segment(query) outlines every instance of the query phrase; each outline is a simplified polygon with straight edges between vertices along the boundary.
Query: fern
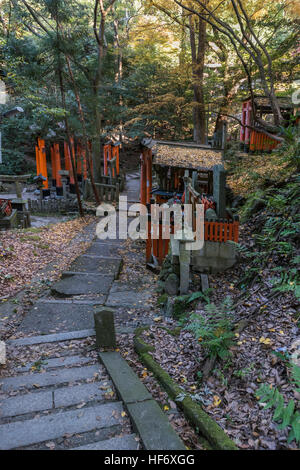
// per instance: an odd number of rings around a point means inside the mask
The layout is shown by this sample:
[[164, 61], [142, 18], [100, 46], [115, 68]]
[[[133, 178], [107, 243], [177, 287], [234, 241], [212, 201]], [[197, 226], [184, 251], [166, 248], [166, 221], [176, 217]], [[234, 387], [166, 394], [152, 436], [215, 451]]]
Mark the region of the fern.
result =
[[296, 269], [297, 268], [292, 268], [289, 273], [285, 272], [281, 272], [280, 274], [280, 278], [275, 278], [271, 279], [273, 286], [274, 291], [285, 292], [287, 292], [292, 291], [297, 298], [300, 298], [300, 288], [299, 275]]
[[[265, 403], [264, 409], [273, 408], [275, 409], [272, 417], [274, 421], [278, 423], [278, 428], [281, 429], [289, 428], [288, 442], [291, 443], [294, 439], [298, 444], [300, 441], [300, 412], [296, 408], [294, 400], [289, 400], [288, 404], [285, 405], [283, 396], [278, 389], [264, 383], [257, 391], [257, 395], [260, 399], [260, 403]], [[300, 392], [300, 367], [292, 363], [291, 368], [292, 382], [294, 385], [297, 392]]]
[[197, 340], [201, 341], [202, 346], [207, 352], [210, 357], [224, 359], [230, 355], [229, 348], [234, 344], [233, 321], [231, 314], [232, 305], [232, 301], [229, 296], [222, 304], [218, 306], [212, 303], [205, 306], [205, 309], [208, 315], [202, 315], [198, 313], [191, 314], [189, 325], [185, 328], [193, 332]]

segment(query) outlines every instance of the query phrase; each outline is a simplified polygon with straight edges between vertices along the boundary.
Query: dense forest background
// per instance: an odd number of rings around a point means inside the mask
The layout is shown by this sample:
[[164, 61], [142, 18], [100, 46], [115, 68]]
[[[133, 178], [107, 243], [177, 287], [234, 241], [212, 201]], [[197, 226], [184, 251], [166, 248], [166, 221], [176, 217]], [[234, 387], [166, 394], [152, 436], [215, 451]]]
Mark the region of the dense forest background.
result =
[[297, 2], [285, 0], [277, 1], [261, 0], [234, 1], [196, 0], [186, 1], [146, 0], [142, 1], [104, 0], [2, 0], [0, 20], [0, 79], [4, 82], [8, 96], [7, 104], [0, 104], [2, 113], [13, 106], [22, 106], [24, 114], [2, 121], [3, 163], [0, 167], [0, 173], [19, 173], [25, 170], [33, 154], [36, 136], [42, 136], [48, 142], [73, 135], [85, 141], [92, 140], [94, 164], [97, 168], [102, 143], [108, 138], [119, 139], [126, 145], [147, 136], [164, 139], [187, 139], [202, 143], [227, 121], [233, 138], [238, 135], [242, 100], [250, 95], [258, 94], [268, 96], [273, 112], [274, 122], [257, 122], [267, 133], [280, 135], [280, 128], [286, 126], [277, 110], [276, 95], [290, 96], [296, 91], [297, 43], [298, 22], [297, 17]]

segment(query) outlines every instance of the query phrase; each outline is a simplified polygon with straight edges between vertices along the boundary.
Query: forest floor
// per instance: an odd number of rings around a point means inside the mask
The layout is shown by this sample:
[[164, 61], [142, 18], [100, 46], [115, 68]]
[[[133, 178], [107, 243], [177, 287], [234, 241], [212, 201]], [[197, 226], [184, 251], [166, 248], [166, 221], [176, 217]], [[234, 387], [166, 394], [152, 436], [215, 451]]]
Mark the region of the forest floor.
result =
[[[144, 340], [155, 347], [154, 357], [157, 361], [182, 388], [184, 393], [193, 397], [203, 408], [225, 431], [241, 449], [297, 449], [295, 442], [287, 445], [287, 430], [280, 431], [272, 419], [272, 409], [264, 410], [257, 398], [256, 392], [263, 382], [280, 388], [286, 399], [299, 398], [294, 392], [286, 366], [273, 352], [276, 351], [289, 352], [293, 343], [299, 335], [299, 329], [297, 324], [295, 300], [291, 294], [284, 294], [270, 297], [270, 288], [256, 284], [248, 291], [247, 298], [240, 299], [240, 292], [235, 286], [248, 266], [241, 263], [222, 274], [209, 275], [209, 283], [213, 291], [210, 301], [219, 305], [229, 295], [237, 305], [234, 314], [234, 322], [240, 324], [244, 320], [243, 330], [236, 334], [236, 342], [230, 349], [230, 355], [226, 361], [217, 361], [209, 377], [204, 382], [198, 375], [203, 369], [207, 356], [196, 337], [183, 324], [178, 332], [178, 320], [165, 318], [157, 305], [156, 309], [156, 321], [144, 335]], [[120, 352], [137, 370], [141, 379], [155, 397], [172, 412], [177, 405], [161, 391], [151, 373], [144, 368], [133, 348], [133, 338], [127, 335], [122, 337]], [[205, 314], [204, 303], [198, 302], [194, 310], [197, 314]], [[196, 274], [194, 280], [193, 291], [200, 290], [200, 280]], [[191, 434], [191, 429], [187, 428], [187, 433]], [[246, 237], [247, 228], [243, 228]]]
[[77, 256], [86, 250], [94, 236], [96, 220], [92, 215], [84, 218], [74, 218], [70, 220], [36, 228], [12, 230], [0, 232], [0, 259], [1, 263], [0, 272], [0, 336], [2, 340], [12, 334], [24, 315], [35, 299], [39, 297], [42, 293], [72, 262]]

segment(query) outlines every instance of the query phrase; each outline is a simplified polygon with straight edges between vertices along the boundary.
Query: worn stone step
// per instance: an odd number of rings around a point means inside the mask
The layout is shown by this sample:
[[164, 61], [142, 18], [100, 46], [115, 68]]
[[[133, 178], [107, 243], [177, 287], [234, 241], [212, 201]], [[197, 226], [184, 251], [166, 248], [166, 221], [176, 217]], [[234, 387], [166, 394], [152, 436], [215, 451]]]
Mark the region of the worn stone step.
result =
[[90, 256], [86, 255], [83, 255], [79, 257], [70, 265], [69, 270], [70, 272], [93, 273], [111, 275], [117, 278], [121, 269], [122, 262], [121, 258], [101, 257]]
[[102, 370], [101, 366], [97, 365], [91, 365], [93, 366], [77, 367], [66, 369], [61, 369], [54, 371], [43, 373], [35, 373], [24, 375], [18, 375], [14, 377], [10, 377], [1, 379], [0, 390], [4, 392], [14, 391], [22, 388], [30, 389], [67, 383], [93, 378], [96, 373], [100, 374]]
[[99, 305], [103, 305], [103, 301], [101, 301], [101, 297], [100, 295], [100, 300], [96, 300], [99, 298], [93, 299], [80, 299], [82, 298], [76, 299], [72, 298], [64, 299], [44, 298], [39, 299], [38, 303], [36, 304], [42, 303], [49, 304], [64, 305], [62, 304], [73, 305], [95, 305], [95, 306]]
[[103, 428], [121, 424], [123, 419], [121, 415], [123, 410], [121, 402], [117, 402], [80, 409], [64, 411], [51, 415], [38, 417], [40, 418], [21, 421], [16, 421], [11, 423], [0, 425], [0, 449], [5, 450], [32, 445], [59, 438], [66, 434], [82, 433]]
[[131, 434], [129, 435], [125, 435], [121, 437], [117, 437], [106, 440], [100, 441], [82, 446], [71, 449], [72, 450], [117, 450], [115, 451], [122, 450], [137, 450], [139, 446], [138, 441], [135, 440], [135, 434]]
[[102, 239], [98, 238], [95, 239], [94, 244], [107, 244], [115, 247], [115, 249], [117, 245], [119, 248], [120, 243], [121, 243], [125, 240], [119, 240], [118, 237], [118, 233], [116, 233], [117, 238], [113, 239], [113, 238]]
[[146, 291], [138, 292], [129, 290], [127, 291], [117, 291], [115, 292], [111, 291], [108, 296], [105, 305], [109, 307], [137, 308], [140, 307], [152, 309], [152, 305], [146, 303], [151, 299], [151, 293]]
[[[55, 329], [60, 332], [82, 330], [86, 328], [91, 329], [94, 325], [94, 320], [93, 315], [95, 310], [93, 305], [66, 303], [58, 304], [42, 302], [37, 302], [33, 308], [28, 312], [17, 330], [27, 333], [35, 332], [39, 334], [46, 334], [53, 333]], [[104, 302], [106, 297], [103, 297], [103, 304]]]
[[118, 254], [118, 250], [115, 244], [109, 244], [108, 242], [104, 243], [106, 242], [100, 243], [94, 243], [89, 247], [85, 253], [85, 255], [89, 255], [89, 256], [93, 255], [100, 256], [112, 256], [115, 258], [119, 258]]
[[30, 392], [24, 395], [6, 398], [4, 400], [0, 405], [0, 418], [10, 417], [14, 417], [30, 413], [48, 410], [55, 410], [62, 407], [68, 407], [79, 404], [103, 400], [106, 390], [111, 389], [112, 385], [110, 381], [87, 384], [78, 385], [56, 389], [52, 391]]
[[32, 370], [32, 368], [38, 367], [42, 370], [46, 370], [50, 369], [55, 368], [74, 366], [80, 366], [95, 362], [93, 358], [89, 357], [85, 357], [80, 355], [75, 355], [71, 356], [67, 355], [56, 358], [58, 357], [52, 358], [46, 358], [46, 357], [39, 362], [31, 362], [23, 366], [17, 367], [16, 372], [23, 373]]
[[71, 273], [64, 273], [64, 277], [59, 281], [52, 286], [51, 293], [55, 296], [65, 297], [69, 297], [77, 295], [96, 294], [100, 294], [107, 295], [115, 278], [115, 275], [88, 274], [84, 273], [84, 274], [75, 273], [69, 272]]
[[14, 346], [26, 346], [40, 344], [58, 342], [87, 338], [95, 335], [95, 331], [93, 327], [93, 329], [88, 329], [76, 331], [72, 331], [63, 333], [58, 333], [46, 335], [41, 335], [28, 337], [24, 338], [12, 339], [7, 341], [7, 344], [10, 344]]

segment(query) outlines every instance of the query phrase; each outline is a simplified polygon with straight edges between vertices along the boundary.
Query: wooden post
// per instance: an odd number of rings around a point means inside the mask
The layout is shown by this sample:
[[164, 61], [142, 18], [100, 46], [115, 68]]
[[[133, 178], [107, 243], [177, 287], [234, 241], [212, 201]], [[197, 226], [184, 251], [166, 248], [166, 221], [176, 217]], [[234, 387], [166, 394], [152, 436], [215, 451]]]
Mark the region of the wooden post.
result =
[[112, 149], [111, 144], [107, 144], [103, 146], [104, 152], [104, 176], [108, 176], [108, 161], [111, 160], [112, 156]]
[[250, 140], [250, 145], [249, 149], [250, 151], [254, 151], [255, 149], [255, 143], [254, 145], [255, 137], [255, 131], [251, 131]]
[[119, 146], [116, 146], [112, 147], [112, 157], [110, 158], [116, 158], [116, 175], [113, 175], [114, 177], [119, 176]]
[[54, 151], [55, 165], [55, 169], [56, 173], [55, 176], [56, 183], [56, 187], [62, 187], [62, 183], [61, 176], [59, 172], [61, 171], [61, 163], [60, 154], [59, 143], [55, 143], [53, 146]]
[[238, 221], [234, 221], [233, 224], [233, 238], [234, 242], [238, 243], [239, 235], [239, 223]]
[[48, 177], [47, 172], [46, 153], [45, 142], [43, 139], [39, 138], [38, 137], [39, 157], [39, 166], [40, 172], [46, 179], [43, 183], [43, 185], [44, 189], [48, 189]]
[[144, 151], [141, 155], [141, 172], [140, 185], [141, 183], [140, 192], [140, 200], [141, 204], [146, 205], [147, 196], [146, 193], [146, 167], [145, 156]]
[[56, 161], [55, 156], [54, 145], [51, 145], [50, 149], [51, 159], [52, 176], [53, 186], [56, 186]]
[[146, 165], [146, 202], [149, 203], [150, 203], [151, 198], [152, 186], [152, 152], [150, 148], [146, 153], [145, 157]]
[[77, 158], [77, 162], [76, 169], [77, 175], [81, 175], [82, 173], [82, 148], [80, 142], [77, 142], [76, 150]]
[[64, 142], [64, 147], [65, 165], [65, 170], [69, 171], [70, 184], [74, 185], [75, 181], [74, 180], [73, 170], [72, 167], [70, 150], [67, 142]]
[[40, 165], [40, 155], [39, 148], [36, 144], [35, 148], [36, 156], [36, 170], [38, 176], [41, 172]]

